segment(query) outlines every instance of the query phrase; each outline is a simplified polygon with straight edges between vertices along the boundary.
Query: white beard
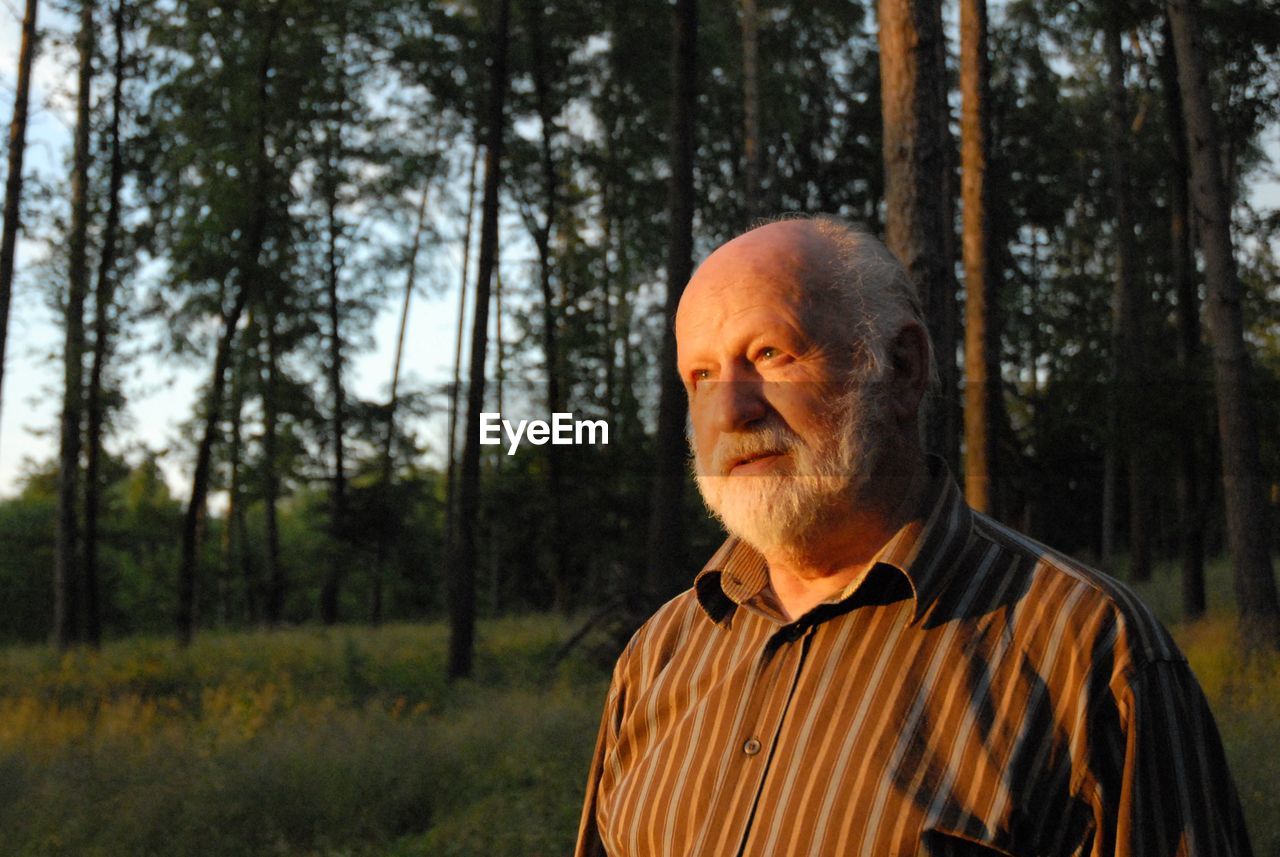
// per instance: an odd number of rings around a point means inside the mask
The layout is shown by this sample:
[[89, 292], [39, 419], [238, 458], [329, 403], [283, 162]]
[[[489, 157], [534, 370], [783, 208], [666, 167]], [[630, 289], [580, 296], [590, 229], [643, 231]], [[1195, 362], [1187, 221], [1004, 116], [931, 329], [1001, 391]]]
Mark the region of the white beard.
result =
[[[801, 550], [827, 527], [829, 520], [840, 515], [861, 494], [882, 452], [886, 418], [882, 384], [875, 380], [857, 383], [836, 402], [829, 428], [812, 447], [776, 418], [748, 432], [721, 435], [707, 463], [692, 449], [697, 486], [708, 509], [732, 533], [762, 553], [794, 553]], [[740, 457], [768, 451], [787, 453], [792, 464], [784, 470], [779, 463], [773, 473], [729, 476], [729, 465]]]

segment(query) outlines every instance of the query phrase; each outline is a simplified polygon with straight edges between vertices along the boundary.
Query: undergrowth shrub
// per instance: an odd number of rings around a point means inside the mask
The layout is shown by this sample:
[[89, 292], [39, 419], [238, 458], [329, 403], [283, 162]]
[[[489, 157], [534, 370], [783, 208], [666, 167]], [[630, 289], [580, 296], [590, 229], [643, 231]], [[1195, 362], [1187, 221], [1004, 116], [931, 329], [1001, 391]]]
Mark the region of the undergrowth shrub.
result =
[[[445, 632], [437, 625], [209, 634], [183, 653], [166, 640], [132, 640], [60, 658], [43, 649], [9, 649], [0, 656], [0, 852], [25, 857], [147, 855], [218, 857], [235, 855], [514, 854], [561, 853], [571, 845], [603, 692], [603, 677], [587, 667], [559, 668], [551, 661], [569, 631], [563, 619], [532, 617], [481, 624], [475, 681], [448, 685], [443, 678]], [[501, 805], [507, 820], [498, 835], [494, 812]]]

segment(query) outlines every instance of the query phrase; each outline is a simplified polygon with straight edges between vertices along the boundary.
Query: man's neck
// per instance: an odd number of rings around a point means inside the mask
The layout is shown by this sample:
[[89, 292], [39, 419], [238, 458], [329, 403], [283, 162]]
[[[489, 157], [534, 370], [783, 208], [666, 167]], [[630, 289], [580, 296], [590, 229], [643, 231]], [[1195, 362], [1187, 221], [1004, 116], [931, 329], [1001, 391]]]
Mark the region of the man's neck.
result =
[[[922, 458], [917, 458], [907, 467], [897, 471], [898, 478], [886, 481], [890, 490], [882, 491], [871, 500], [852, 503], [846, 514], [834, 518], [818, 537], [792, 549], [768, 551], [763, 554], [769, 568], [770, 584], [781, 609], [788, 621], [796, 619], [866, 575], [883, 548], [902, 526], [922, 514], [928, 483], [928, 469]], [[868, 486], [874, 486], [878, 480], [873, 478]]]

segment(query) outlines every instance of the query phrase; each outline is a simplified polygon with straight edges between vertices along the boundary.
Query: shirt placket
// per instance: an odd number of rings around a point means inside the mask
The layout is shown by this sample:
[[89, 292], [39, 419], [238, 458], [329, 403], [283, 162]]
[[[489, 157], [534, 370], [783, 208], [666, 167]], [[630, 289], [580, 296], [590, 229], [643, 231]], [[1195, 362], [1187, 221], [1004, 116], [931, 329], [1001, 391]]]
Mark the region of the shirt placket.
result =
[[712, 817], [724, 820], [719, 843], [710, 843], [713, 850], [706, 853], [745, 853], [751, 833], [756, 804], [773, 762], [773, 753], [805, 660], [812, 625], [791, 624], [782, 626], [765, 640], [757, 659], [744, 713], [727, 755], [718, 793], [712, 808]]

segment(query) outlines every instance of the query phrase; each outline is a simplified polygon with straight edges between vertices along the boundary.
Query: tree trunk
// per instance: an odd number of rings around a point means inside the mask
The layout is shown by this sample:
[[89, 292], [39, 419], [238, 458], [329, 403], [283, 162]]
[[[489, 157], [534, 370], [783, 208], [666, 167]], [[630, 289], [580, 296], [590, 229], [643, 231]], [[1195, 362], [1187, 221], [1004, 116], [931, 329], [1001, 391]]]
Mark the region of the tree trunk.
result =
[[508, 56], [510, 0], [495, 0], [492, 64], [490, 70], [486, 155], [476, 291], [472, 331], [466, 426], [460, 469], [456, 534], [452, 534], [450, 556], [450, 636], [447, 674], [451, 680], [471, 675], [474, 644], [477, 551], [480, 483], [480, 454], [479, 445], [480, 415], [484, 403], [488, 316], [492, 280], [498, 253], [498, 214], [504, 128], [504, 104], [508, 80]]
[[987, 177], [989, 137], [989, 60], [987, 50], [987, 12], [985, 0], [962, 0], [960, 10], [962, 117], [963, 251], [966, 293], [965, 366], [965, 497], [970, 506], [983, 513], [992, 512], [992, 471], [995, 459], [994, 399], [999, 393], [998, 332], [992, 323], [996, 301], [988, 218], [989, 187]]
[[195, 608], [199, 544], [207, 496], [210, 465], [224, 393], [224, 382], [239, 321], [246, 307], [252, 286], [260, 280], [258, 271], [268, 218], [267, 206], [270, 175], [266, 136], [266, 126], [274, 40], [280, 20], [279, 8], [274, 6], [264, 38], [263, 53], [257, 76], [258, 93], [255, 165], [246, 187], [254, 200], [251, 220], [245, 232], [243, 254], [240, 260], [240, 285], [235, 290], [232, 305], [223, 312], [221, 334], [218, 341], [202, 433], [193, 472], [191, 494], [184, 518], [177, 591], [178, 599], [176, 614], [177, 635], [180, 646], [189, 645], [194, 635], [196, 620]]
[[[231, 370], [230, 434], [228, 456], [229, 461], [228, 500], [223, 536], [223, 577], [229, 589], [238, 567], [243, 582], [245, 617], [250, 624], [258, 622], [258, 586], [246, 548], [246, 522], [242, 499], [242, 484], [243, 453], [242, 422], [243, 400], [242, 367], [237, 363]], [[228, 621], [232, 611], [226, 610]]]
[[1104, 568], [1112, 569], [1116, 551], [1117, 487], [1119, 479], [1118, 464], [1118, 455], [1115, 438], [1119, 432], [1118, 421], [1114, 413], [1115, 407], [1110, 406], [1107, 415], [1107, 446], [1103, 454], [1103, 468], [1102, 479], [1100, 551], [1099, 564]]
[[20, 225], [20, 206], [23, 164], [25, 153], [31, 71], [36, 50], [36, 36], [37, 0], [27, 0], [22, 25], [22, 37], [19, 55], [15, 100], [8, 141], [8, 169], [4, 204], [2, 233], [0, 231], [0, 388], [3, 384], [8, 322], [10, 309], [17, 237]]
[[446, 484], [445, 534], [453, 533], [456, 519], [457, 489], [457, 428], [467, 299], [469, 287], [471, 245], [475, 195], [476, 169], [479, 158], [480, 144], [478, 140], [474, 144], [469, 174], [466, 216], [463, 239], [463, 261], [459, 297], [453, 369], [453, 381], [450, 391]]
[[926, 416], [926, 446], [946, 456], [954, 446], [949, 412], [954, 406], [954, 346], [948, 318], [951, 275], [946, 223], [947, 156], [944, 144], [947, 114], [942, 84], [946, 71], [942, 64], [940, 15], [937, 0], [878, 0], [887, 247], [902, 261], [921, 298], [938, 367], [941, 394]]
[[223, 525], [220, 534], [221, 563], [218, 576], [219, 584], [219, 623], [223, 626], [230, 625], [234, 612], [233, 587], [239, 556], [239, 545], [234, 523], [240, 501], [240, 478], [241, 438], [237, 371], [232, 368], [231, 429], [228, 449], [227, 504]]
[[[389, 398], [386, 410], [386, 426], [381, 453], [380, 485], [383, 496], [389, 501], [395, 472], [393, 448], [395, 435], [395, 418], [398, 407], [398, 389], [411, 300], [415, 288], [417, 263], [426, 214], [429, 187], [424, 186], [420, 199], [411, 246], [389, 391]], [[379, 536], [372, 572], [369, 618], [371, 624], [379, 625], [383, 618], [383, 583], [387, 558], [390, 551], [389, 532], [385, 527]], [[446, 497], [446, 534], [448, 531], [448, 501]], [[464, 270], [467, 265], [464, 250]]]
[[696, 106], [698, 9], [696, 0], [676, 0], [673, 39], [672, 89], [674, 96], [670, 142], [671, 173], [668, 190], [669, 230], [666, 271], [667, 286], [660, 364], [660, 395], [655, 450], [656, 454], [645, 581], [651, 598], [661, 600], [688, 585], [691, 571], [686, 567], [682, 508], [686, 479], [685, 394], [676, 369], [675, 314], [684, 288], [692, 274], [694, 195], [695, 114]]
[[[1041, 448], [1042, 424], [1038, 368], [1042, 353], [1038, 328], [1032, 324], [1027, 336], [1025, 357], [1028, 380], [1028, 391], [1027, 440], [1036, 449]], [[1021, 530], [1034, 536], [1037, 532], [1042, 500], [1042, 481], [1033, 474], [1026, 458], [1019, 456], [1015, 465], [1020, 470], [1023, 489]], [[1030, 231], [1030, 273], [1027, 296], [1030, 305], [1036, 305], [1041, 287], [1039, 230], [1033, 225]], [[1002, 416], [1001, 428], [1008, 425], [1007, 416]], [[1007, 513], [1012, 519], [1012, 508]], [[1002, 247], [1002, 251], [1007, 253], [1007, 248]]]
[[[562, 365], [559, 352], [557, 307], [552, 287], [551, 241], [558, 213], [559, 183], [553, 148], [555, 129], [545, 51], [543, 9], [540, 2], [529, 23], [530, 48], [533, 62], [533, 78], [536, 108], [540, 123], [540, 164], [544, 210], [542, 222], [533, 224], [533, 237], [538, 256], [539, 285], [542, 299], [541, 309], [548, 410], [553, 414], [565, 411], [565, 404], [561, 386]], [[573, 577], [570, 572], [570, 550], [565, 526], [566, 506], [563, 453], [560, 446], [547, 444], [548, 496], [550, 504], [551, 576], [555, 608], [567, 614], [572, 607]]]
[[[503, 326], [503, 282], [499, 261], [495, 260], [493, 279], [494, 285], [493, 293], [494, 319], [496, 410], [500, 413], [504, 408], [504, 385], [506, 378]], [[502, 459], [500, 455], [494, 462], [495, 470], [500, 472], [502, 468]]]
[[1192, 177], [1191, 192], [1203, 251], [1208, 298], [1207, 317], [1212, 345], [1228, 536], [1243, 643], [1247, 649], [1280, 647], [1280, 610], [1269, 550], [1269, 534], [1271, 530], [1260, 461], [1257, 419], [1251, 397], [1250, 364], [1245, 344], [1241, 303], [1242, 289], [1236, 273], [1230, 229], [1230, 209], [1220, 165], [1218, 148], [1195, 0], [1168, 0], [1166, 7], [1174, 42]]
[[60, 463], [58, 479], [58, 522], [55, 561], [55, 639], [61, 649], [83, 638], [83, 595], [80, 585], [80, 459], [83, 403], [84, 309], [88, 289], [87, 238], [89, 212], [90, 120], [90, 93], [94, 47], [93, 0], [82, 0], [78, 39], [78, 90], [71, 192], [72, 196], [69, 244], [69, 287], [65, 313], [64, 372], [64, 395], [60, 434]]
[[287, 593], [287, 575], [280, 560], [278, 514], [279, 481], [278, 438], [278, 395], [279, 345], [278, 340], [279, 308], [274, 296], [276, 286], [274, 282], [268, 285], [269, 290], [262, 322], [266, 353], [262, 368], [263, 406], [263, 490], [264, 524], [266, 544], [264, 550], [264, 575], [266, 579], [265, 619], [269, 626], [276, 626], [282, 621]]
[[742, 0], [741, 23], [742, 31], [744, 120], [744, 206], [747, 224], [751, 223], [759, 214], [760, 207], [759, 192], [760, 175], [759, 124], [758, 34], [757, 30], [758, 20], [756, 0]]
[[238, 323], [247, 302], [247, 287], [242, 284], [235, 292], [232, 306], [225, 310], [222, 317], [222, 330], [217, 347], [201, 440], [197, 450], [191, 493], [184, 516], [177, 590], [176, 630], [179, 644], [186, 647], [194, 637], [196, 619], [195, 608], [199, 543], [203, 526], [213, 445], [216, 439], [218, 418], [223, 401], [223, 383], [229, 362]]
[[[1113, 498], [1118, 490], [1119, 459], [1128, 460], [1129, 516], [1129, 578], [1139, 581], [1149, 579], [1151, 570], [1148, 529], [1149, 497], [1146, 460], [1137, 433], [1139, 415], [1144, 411], [1138, 401], [1144, 389], [1141, 311], [1135, 256], [1128, 169], [1130, 129], [1126, 92], [1124, 59], [1118, 2], [1110, 5], [1104, 36], [1108, 64], [1109, 114], [1108, 153], [1116, 229], [1114, 285], [1112, 304], [1112, 402], [1108, 412], [1110, 427], [1106, 456], [1111, 460], [1104, 465]], [[1104, 521], [1104, 527], [1115, 527], [1114, 502], [1112, 519]]]
[[[1170, 274], [1177, 305], [1177, 357], [1184, 393], [1177, 397], [1187, 415], [1204, 414], [1210, 404], [1203, 399], [1201, 379], [1199, 301], [1194, 274], [1195, 270], [1191, 247], [1188, 189], [1189, 173], [1187, 148], [1172, 37], [1166, 20], [1164, 24], [1164, 44], [1159, 63], [1171, 143], [1169, 176], [1170, 200]], [[1204, 508], [1201, 487], [1200, 424], [1192, 417], [1177, 425], [1179, 460], [1176, 481], [1181, 561], [1181, 583], [1183, 614], [1186, 619], [1197, 619], [1205, 613], [1206, 605], [1204, 555]]]
[[[320, 610], [323, 624], [334, 625], [339, 619], [339, 594], [345, 559], [338, 548], [345, 540], [346, 485], [344, 447], [345, 427], [345, 395], [342, 377], [341, 305], [339, 295], [339, 283], [337, 199], [338, 179], [334, 154], [330, 152], [324, 189], [327, 221], [326, 277], [329, 324], [329, 381], [332, 398], [331, 428], [333, 441], [334, 471], [330, 502], [330, 532], [335, 544], [320, 599]], [[341, 147], [341, 125], [331, 130], [330, 146]]]
[[98, 566], [98, 521], [100, 509], [100, 464], [104, 416], [102, 384], [105, 365], [110, 353], [111, 317], [116, 282], [114, 268], [119, 227], [119, 213], [123, 168], [120, 135], [120, 117], [123, 101], [124, 57], [124, 3], [120, 0], [113, 11], [113, 26], [115, 38], [114, 73], [111, 116], [109, 127], [110, 156], [108, 203], [95, 295], [94, 342], [87, 398], [84, 565], [87, 641], [95, 648], [101, 644], [101, 613]]
[[[493, 280], [494, 284], [493, 294], [494, 324], [496, 399], [494, 410], [498, 412], [505, 411], [504, 386], [506, 378], [503, 326], [503, 281], [499, 259], [495, 259]], [[486, 541], [488, 574], [487, 580], [490, 596], [489, 607], [494, 614], [501, 608], [501, 570], [500, 561], [502, 549], [501, 532], [491, 531]], [[492, 472], [500, 479], [505, 456], [499, 455], [491, 457]], [[481, 564], [478, 558], [477, 567]]]
[[951, 136], [950, 89], [950, 73], [947, 65], [948, 45], [942, 17], [942, 2], [935, 2], [932, 7], [933, 20], [932, 31], [939, 34], [936, 43], [936, 61], [935, 98], [941, 112], [938, 121], [939, 143], [942, 154], [942, 182], [938, 194], [942, 210], [943, 279], [932, 287], [939, 330], [934, 342], [934, 359], [938, 375], [937, 405], [932, 412], [935, 434], [941, 439], [938, 451], [945, 459], [953, 473], [960, 472], [963, 465], [960, 459], [960, 441], [963, 430], [963, 405], [959, 390], [959, 367], [956, 354], [961, 324], [955, 272], [957, 263], [962, 261], [962, 246], [955, 229], [958, 189], [958, 142]]
[[1151, 518], [1153, 513], [1150, 471], [1151, 467], [1146, 446], [1136, 441], [1129, 449], [1129, 478], [1128, 482], [1130, 510], [1129, 519], [1129, 550], [1130, 554], [1129, 573], [1130, 579], [1137, 581], [1150, 580], [1152, 571], [1151, 540]]
[[[601, 308], [601, 323], [603, 338], [601, 355], [604, 374], [604, 398], [607, 410], [606, 417], [610, 425], [619, 426], [616, 372], [617, 334], [618, 327], [614, 293], [619, 281], [609, 257], [616, 245], [615, 222], [609, 185], [607, 178], [601, 189], [600, 219], [601, 223], [601, 277], [600, 286], [602, 295]], [[611, 152], [606, 152], [606, 160], [612, 157]]]

